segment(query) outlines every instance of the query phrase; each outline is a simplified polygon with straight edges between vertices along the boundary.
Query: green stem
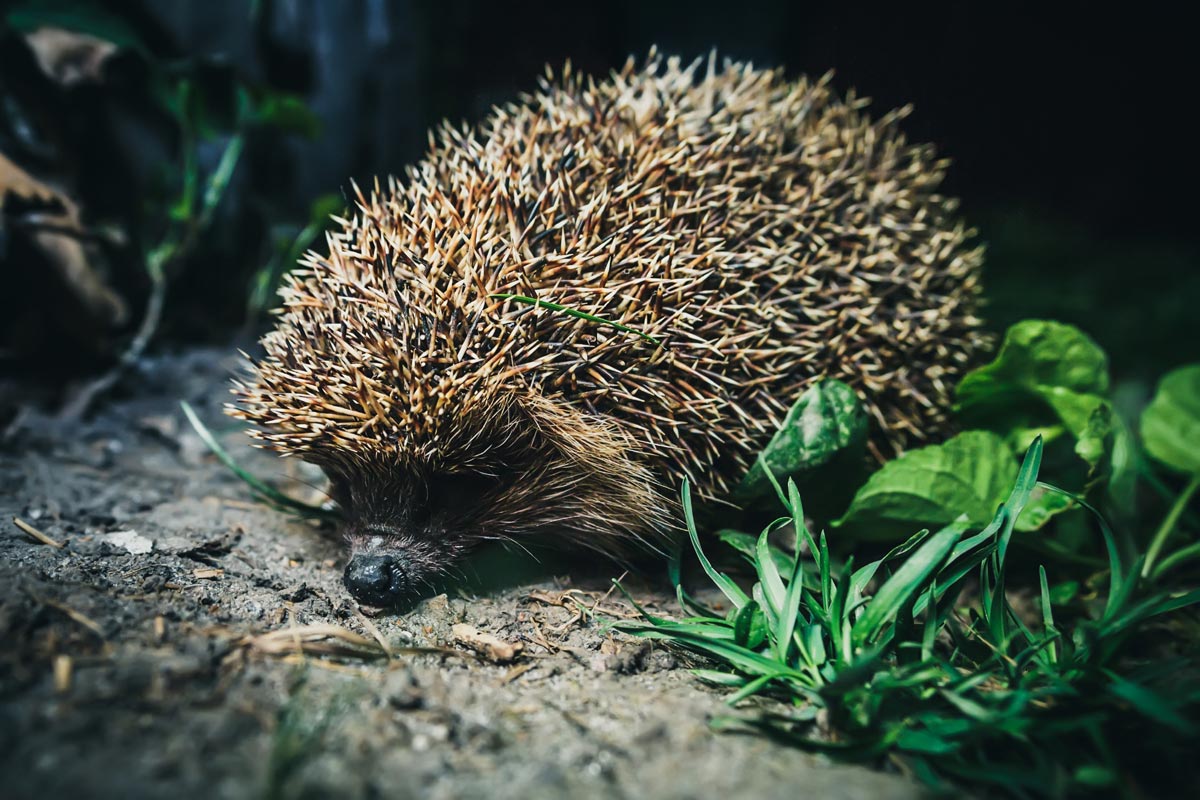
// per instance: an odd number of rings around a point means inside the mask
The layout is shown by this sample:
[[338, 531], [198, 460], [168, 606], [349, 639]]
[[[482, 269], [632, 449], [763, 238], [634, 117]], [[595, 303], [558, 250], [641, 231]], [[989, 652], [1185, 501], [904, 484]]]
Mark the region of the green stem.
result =
[[1179, 549], [1162, 559], [1162, 560], [1154, 570], [1152, 574], [1152, 580], [1158, 580], [1162, 575], [1181, 564], [1188, 562], [1200, 556], [1200, 541]]
[[1200, 486], [1200, 474], [1194, 476], [1177, 498], [1151, 541], [1142, 570], [1142, 577], [1146, 579], [1151, 573], [1151, 569], [1167, 539], [1173, 531], [1179, 519], [1192, 497]]

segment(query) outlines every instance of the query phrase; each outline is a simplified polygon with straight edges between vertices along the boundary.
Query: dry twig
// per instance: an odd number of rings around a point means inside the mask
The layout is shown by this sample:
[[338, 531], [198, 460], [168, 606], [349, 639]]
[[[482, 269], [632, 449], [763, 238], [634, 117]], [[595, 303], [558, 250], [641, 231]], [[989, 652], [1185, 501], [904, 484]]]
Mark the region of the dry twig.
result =
[[379, 639], [372, 639], [340, 626], [329, 624], [310, 624], [279, 629], [261, 634], [243, 636], [237, 643], [237, 647], [231, 654], [234, 658], [255, 655], [285, 659], [290, 657], [317, 656], [362, 660], [389, 659], [398, 654], [409, 655], [441, 655], [462, 656], [460, 652], [454, 649], [437, 647], [388, 647], [380, 634]]
[[41, 543], [59, 549], [63, 548], [64, 544], [52, 538], [18, 517], [13, 517], [13, 522], [18, 528], [31, 537]]
[[473, 626], [463, 623], [452, 626], [452, 635], [457, 642], [478, 653], [494, 663], [502, 664], [512, 662], [523, 653], [524, 645], [520, 642], [508, 642], [488, 633], [481, 632]]

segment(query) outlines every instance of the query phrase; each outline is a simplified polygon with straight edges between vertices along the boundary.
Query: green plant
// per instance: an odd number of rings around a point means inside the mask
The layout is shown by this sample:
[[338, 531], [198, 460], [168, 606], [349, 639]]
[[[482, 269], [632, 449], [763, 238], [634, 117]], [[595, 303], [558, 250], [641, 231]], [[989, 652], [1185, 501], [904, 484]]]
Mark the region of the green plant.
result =
[[[691, 599], [681, 586], [678, 561], [671, 571], [681, 603], [697, 615], [677, 620], [654, 616], [639, 607], [644, 620], [615, 622], [614, 627], [639, 637], [664, 640], [722, 663], [727, 670], [696, 670], [700, 677], [735, 689], [728, 702], [734, 706], [753, 695], [769, 694], [792, 704], [720, 721], [723, 727], [748, 727], [845, 758], [873, 760], [893, 757], [929, 785], [944, 788], [963, 783], [1020, 796], [1060, 796], [1102, 788], [1132, 790], [1129, 753], [1112, 732], [1148, 726], [1158, 742], [1195, 737], [1196, 725], [1188, 718], [1200, 704], [1196, 686], [1180, 691], [1177, 661], [1139, 664], [1126, 660], [1130, 639], [1149, 619], [1200, 602], [1200, 591], [1170, 592], [1138, 580], [1143, 559], [1125, 564], [1109, 527], [1100, 525], [1108, 563], [1108, 583], [1102, 604], [1094, 612], [1057, 617], [1045, 568], [1038, 569], [1039, 615], [1019, 613], [1010, 594], [1011, 545], [1018, 520], [1037, 488], [1058, 491], [1037, 481], [1044, 445], [1035, 437], [1005, 499], [984, 528], [976, 533], [965, 515], [936, 531], [922, 530], [880, 558], [858, 567], [852, 557], [837, 566], [825, 533], [815, 538], [808, 529], [794, 480], [778, 496], [790, 513], [766, 526], [749, 555], [756, 579], [748, 592], [712, 564], [701, 547], [686, 481], [681, 496], [691, 544], [704, 570], [732, 607], [724, 617]], [[780, 570], [780, 553], [769, 544], [772, 531], [792, 525], [801, 553]]]
[[310, 204], [309, 219], [303, 227], [282, 223], [272, 226], [273, 254], [254, 275], [247, 303], [247, 322], [257, 321], [268, 308], [284, 274], [298, 263], [306, 251], [325, 230], [331, 216], [341, 212], [344, 204], [338, 195], [323, 195]]
[[1141, 417], [1141, 434], [1146, 451], [1153, 459], [1174, 471], [1188, 476], [1188, 482], [1172, 504], [1165, 518], [1151, 539], [1143, 567], [1143, 577], [1151, 576], [1158, 577], [1170, 569], [1200, 558], [1200, 543], [1192, 543], [1161, 561], [1157, 560], [1167, 540], [1175, 531], [1189, 503], [1200, 486], [1200, 365], [1191, 365], [1173, 371], [1164, 377], [1154, 398]]

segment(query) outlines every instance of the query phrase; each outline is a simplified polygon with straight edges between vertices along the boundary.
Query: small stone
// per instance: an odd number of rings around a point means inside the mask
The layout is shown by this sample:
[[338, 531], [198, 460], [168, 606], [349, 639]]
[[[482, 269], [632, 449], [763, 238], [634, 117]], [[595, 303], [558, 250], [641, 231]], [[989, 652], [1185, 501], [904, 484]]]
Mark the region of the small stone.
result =
[[414, 675], [406, 669], [398, 669], [391, 671], [385, 680], [383, 691], [384, 696], [392, 707], [399, 710], [411, 710], [421, 708], [424, 704], [424, 695]]
[[97, 539], [108, 544], [113, 547], [123, 549], [131, 554], [142, 555], [150, 553], [154, 545], [153, 541], [132, 530], [122, 530], [98, 535]]

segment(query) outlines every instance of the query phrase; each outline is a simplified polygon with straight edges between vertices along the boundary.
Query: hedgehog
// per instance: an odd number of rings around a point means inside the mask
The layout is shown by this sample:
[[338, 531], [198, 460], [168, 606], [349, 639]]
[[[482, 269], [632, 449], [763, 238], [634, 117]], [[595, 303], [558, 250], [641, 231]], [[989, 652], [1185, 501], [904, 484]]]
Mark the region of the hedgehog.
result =
[[280, 289], [282, 307], [227, 412], [248, 422], [258, 445], [319, 465], [328, 478], [348, 553], [344, 585], [363, 606], [386, 607], [409, 602], [474, 546], [489, 539], [519, 543], [534, 535], [616, 556], [667, 542], [681, 525], [677, 488], [686, 475], [700, 499], [723, 503], [804, 389], [821, 378], [837, 378], [857, 390], [873, 420], [872, 450], [884, 459], [945, 429], [951, 386], [986, 342], [977, 313], [982, 248], [957, 214], [957, 202], [939, 193], [947, 163], [929, 145], [911, 145], [899, 129], [908, 107], [871, 119], [865, 99], [833, 90], [830, 78], [788, 80], [781, 71], [711, 57], [688, 64], [653, 53], [598, 80], [567, 67], [545, 73], [536, 91], [493, 111], [478, 127], [444, 125], [432, 133], [425, 160], [364, 192], [355, 187], [351, 211], [334, 220], [325, 252], [308, 252]]

